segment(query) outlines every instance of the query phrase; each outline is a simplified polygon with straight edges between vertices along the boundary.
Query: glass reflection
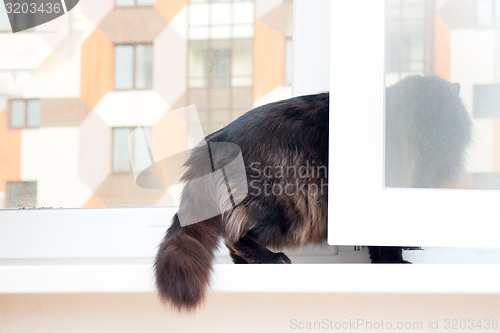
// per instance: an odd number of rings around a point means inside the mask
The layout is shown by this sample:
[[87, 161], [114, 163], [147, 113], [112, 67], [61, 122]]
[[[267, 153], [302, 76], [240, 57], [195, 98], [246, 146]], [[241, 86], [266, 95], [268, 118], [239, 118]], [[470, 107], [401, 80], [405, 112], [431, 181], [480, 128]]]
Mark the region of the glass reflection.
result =
[[[500, 0], [445, 0], [441, 1], [427, 0], [387, 0], [386, 5], [386, 90], [386, 187], [402, 187], [500, 189], [500, 121], [500, 35], [497, 13], [500, 9]], [[429, 82], [425, 85], [411, 84], [408, 77], [423, 76]], [[470, 130], [467, 130], [468, 122], [470, 118]]]

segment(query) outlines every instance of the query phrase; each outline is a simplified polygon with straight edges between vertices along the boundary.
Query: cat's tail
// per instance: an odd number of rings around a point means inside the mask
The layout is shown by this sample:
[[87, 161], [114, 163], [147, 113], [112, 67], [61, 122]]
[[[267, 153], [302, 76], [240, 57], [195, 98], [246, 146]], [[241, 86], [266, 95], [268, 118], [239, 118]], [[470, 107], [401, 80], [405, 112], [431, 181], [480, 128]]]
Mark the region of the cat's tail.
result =
[[[225, 166], [235, 158], [235, 153], [240, 151], [234, 149], [235, 144], [208, 142], [206, 146], [202, 145], [194, 149], [186, 163], [187, 169], [182, 178], [185, 184], [179, 205], [179, 209], [160, 246], [155, 260], [156, 284], [161, 299], [172, 305], [179, 310], [194, 310], [202, 301], [209, 285], [215, 252], [224, 233], [223, 221], [225, 213], [232, 210], [240, 192], [244, 193], [240, 197], [246, 196], [247, 186], [244, 168], [242, 170], [243, 177], [236, 177], [229, 166], [222, 170], [221, 165]], [[209, 136], [206, 140], [214, 140], [215, 136], [220, 135], [220, 131]]]
[[177, 213], [173, 218], [173, 222], [160, 245], [155, 261], [156, 285], [161, 299], [178, 310], [193, 310], [201, 304], [208, 288], [214, 259], [214, 253], [217, 249], [222, 231], [222, 223], [220, 215], [201, 222], [181, 227]]

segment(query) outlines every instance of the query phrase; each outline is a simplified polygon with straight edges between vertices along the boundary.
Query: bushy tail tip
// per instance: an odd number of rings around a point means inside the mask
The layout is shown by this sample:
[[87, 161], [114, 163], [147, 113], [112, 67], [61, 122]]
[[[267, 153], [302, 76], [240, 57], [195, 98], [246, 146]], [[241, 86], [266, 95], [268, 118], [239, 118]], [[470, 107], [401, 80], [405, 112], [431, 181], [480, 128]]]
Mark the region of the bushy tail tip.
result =
[[209, 285], [214, 257], [214, 253], [217, 248], [221, 231], [220, 216], [181, 228], [177, 214], [175, 215], [172, 224], [160, 245], [155, 261], [156, 286], [160, 297], [164, 302], [169, 304], [179, 311], [191, 311], [197, 308], [202, 303]]

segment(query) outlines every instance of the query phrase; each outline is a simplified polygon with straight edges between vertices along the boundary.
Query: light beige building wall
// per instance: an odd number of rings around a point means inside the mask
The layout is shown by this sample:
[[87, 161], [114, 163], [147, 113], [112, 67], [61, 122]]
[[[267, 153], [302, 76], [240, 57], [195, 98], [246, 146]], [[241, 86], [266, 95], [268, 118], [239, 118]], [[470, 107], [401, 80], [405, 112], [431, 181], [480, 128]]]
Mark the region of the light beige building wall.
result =
[[[41, 333], [118, 332], [122, 333], [153, 332], [232, 332], [351, 332], [384, 331], [401, 332], [492, 332], [496, 330], [485, 329], [486, 325], [492, 326], [495, 320], [498, 325], [500, 302], [500, 295], [420, 295], [398, 294], [394, 295], [342, 294], [238, 294], [217, 293], [209, 295], [204, 308], [192, 315], [183, 315], [167, 310], [158, 302], [155, 294], [30, 295], [0, 295], [0, 331], [9, 333], [34, 332]], [[460, 325], [473, 325], [478, 325], [470, 329], [460, 329]], [[317, 325], [315, 329], [307, 329], [308, 325]], [[459, 329], [445, 329], [454, 325]], [[401, 324], [404, 329], [397, 329]]]

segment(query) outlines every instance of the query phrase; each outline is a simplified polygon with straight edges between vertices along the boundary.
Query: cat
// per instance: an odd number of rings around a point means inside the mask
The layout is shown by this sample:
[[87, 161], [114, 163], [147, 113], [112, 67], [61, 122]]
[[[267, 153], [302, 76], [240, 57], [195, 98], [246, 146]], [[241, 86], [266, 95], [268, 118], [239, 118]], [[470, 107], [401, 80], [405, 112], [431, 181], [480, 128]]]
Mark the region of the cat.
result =
[[[179, 310], [193, 310], [201, 304], [209, 284], [214, 254], [218, 247], [220, 239], [224, 240], [234, 263], [292, 263], [284, 253], [275, 251], [284, 248], [294, 248], [310, 243], [325, 243], [327, 235], [327, 192], [329, 93], [319, 93], [276, 102], [255, 108], [221, 129], [205, 137], [208, 145], [223, 142], [230, 142], [239, 146], [244, 162], [248, 185], [248, 194], [243, 201], [219, 215], [208, 218], [201, 222], [182, 226], [178, 212], [159, 247], [155, 261], [156, 283], [161, 299]], [[452, 182], [462, 170], [465, 150], [470, 140], [471, 121], [459, 97], [460, 86], [434, 76], [411, 76], [386, 89], [386, 186], [440, 187]], [[186, 163], [187, 171], [183, 177], [185, 184], [181, 204], [195, 212], [207, 197], [193, 186], [193, 180], [208, 174], [199, 161], [204, 151], [195, 149]], [[372, 263], [406, 263], [400, 247], [368, 246]], [[209, 185], [224, 190], [233, 185], [226, 181], [214, 181]]]

